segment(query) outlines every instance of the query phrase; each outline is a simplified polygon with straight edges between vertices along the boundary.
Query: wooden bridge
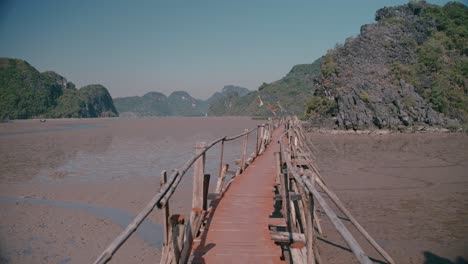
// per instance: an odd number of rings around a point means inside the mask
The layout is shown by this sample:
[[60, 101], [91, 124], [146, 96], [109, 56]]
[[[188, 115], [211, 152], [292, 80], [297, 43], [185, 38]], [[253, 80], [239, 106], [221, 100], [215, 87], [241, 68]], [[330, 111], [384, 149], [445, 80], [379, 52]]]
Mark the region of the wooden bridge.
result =
[[[322, 196], [326, 195], [352, 223], [356, 229], [383, 258], [388, 263], [395, 264], [393, 260], [363, 228], [326, 184], [314, 162], [314, 150], [313, 143], [296, 117], [271, 120], [250, 130], [245, 130], [241, 135], [220, 138], [208, 144], [197, 142], [195, 155], [181, 168], [172, 172], [169, 176], [163, 171], [161, 177], [161, 188], [148, 204], [102, 253], [96, 260], [94, 264], [107, 263], [121, 246], [156, 207], [163, 215], [164, 234], [161, 264], [183, 263], [323, 263], [316, 241], [323, 233], [317, 213], [317, 207], [321, 209], [347, 244], [359, 263], [372, 263], [369, 257], [330, 206]], [[192, 211], [187, 219], [179, 214], [171, 214], [169, 201], [183, 177], [192, 166], [194, 167], [193, 184]], [[205, 174], [205, 164], [206, 154], [213, 146], [221, 144], [219, 168], [215, 193], [209, 193], [210, 174]], [[224, 143], [233, 140], [242, 140], [242, 150], [236, 169], [233, 173], [224, 162]], [[247, 157], [248, 137], [253, 134], [256, 136], [254, 151]], [[235, 176], [227, 180], [229, 171]]]

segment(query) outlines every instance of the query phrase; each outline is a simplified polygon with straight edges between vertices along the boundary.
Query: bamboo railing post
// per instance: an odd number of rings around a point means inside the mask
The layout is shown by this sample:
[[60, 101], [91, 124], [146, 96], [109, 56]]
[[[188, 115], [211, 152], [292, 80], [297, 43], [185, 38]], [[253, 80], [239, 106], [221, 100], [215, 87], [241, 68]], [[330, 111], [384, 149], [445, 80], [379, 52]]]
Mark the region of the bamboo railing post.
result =
[[206, 211], [208, 207], [208, 194], [210, 179], [210, 174], [206, 174], [204, 175], [203, 184], [203, 210], [205, 210]]
[[219, 178], [218, 179], [215, 192], [218, 193], [218, 194], [222, 192], [222, 187], [223, 189], [224, 182], [226, 175], [227, 172], [229, 167], [229, 164], [224, 164], [222, 167], [221, 173]]
[[[242, 150], [241, 163], [240, 165], [242, 173], [245, 170], [246, 166], [246, 158], [247, 148], [248, 138], [248, 134], [245, 134], [243, 138]], [[244, 133], [248, 132], [248, 129], [244, 129]]]

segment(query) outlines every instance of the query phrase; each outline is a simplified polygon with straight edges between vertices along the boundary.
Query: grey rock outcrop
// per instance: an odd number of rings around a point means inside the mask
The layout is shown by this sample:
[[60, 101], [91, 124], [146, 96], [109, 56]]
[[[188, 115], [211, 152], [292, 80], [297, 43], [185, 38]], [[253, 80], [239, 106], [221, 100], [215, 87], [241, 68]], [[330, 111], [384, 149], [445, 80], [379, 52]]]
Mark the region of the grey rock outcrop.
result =
[[449, 120], [441, 114], [433, 110], [430, 104], [420, 96], [413, 85], [395, 77], [391, 70], [394, 65], [409, 65], [417, 63], [417, 45], [424, 42], [435, 28], [434, 22], [418, 16], [424, 4], [416, 5], [409, 4], [397, 7], [387, 7], [379, 10], [376, 14], [377, 23], [362, 26], [360, 34], [356, 37], [347, 39], [344, 45], [329, 52], [330, 59], [336, 66], [330, 76], [315, 79], [320, 87], [315, 94], [325, 96], [336, 102], [336, 112], [335, 123], [339, 128], [350, 129], [388, 128], [393, 129], [409, 126], [417, 123], [435, 126], [445, 126]]

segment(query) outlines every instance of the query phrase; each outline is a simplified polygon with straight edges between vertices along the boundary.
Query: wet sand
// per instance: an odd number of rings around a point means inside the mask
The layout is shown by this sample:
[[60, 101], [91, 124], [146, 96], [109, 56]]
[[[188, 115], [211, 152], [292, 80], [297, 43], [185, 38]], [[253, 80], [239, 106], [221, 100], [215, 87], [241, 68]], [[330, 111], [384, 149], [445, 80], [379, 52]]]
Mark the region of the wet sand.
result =
[[[239, 134], [246, 128], [252, 128], [261, 121], [233, 117], [229, 118], [182, 118], [50, 120], [42, 124], [38, 120], [18, 121], [12, 123], [0, 124], [0, 158], [3, 162], [0, 171], [0, 263], [88, 263], [93, 261], [130, 221], [135, 214], [147, 203], [159, 188], [160, 172], [164, 169], [169, 171], [183, 165], [192, 155], [196, 141], [208, 142], [222, 136]], [[118, 252], [111, 263], [156, 263], [159, 259], [162, 235], [158, 213], [153, 213], [140, 229]], [[189, 171], [175, 194], [170, 207], [173, 213], [188, 214], [191, 202], [191, 172]], [[207, 171], [213, 175], [217, 175], [219, 159], [215, 159], [220, 150], [215, 147], [207, 156]], [[225, 145], [225, 159], [231, 161], [239, 157], [241, 149], [239, 142], [234, 141]], [[249, 140], [251, 147], [254, 141], [252, 136]]]
[[[445, 263], [467, 263], [468, 255], [468, 140], [467, 134], [435, 133], [372, 135], [334, 135], [313, 133], [312, 137], [318, 150], [318, 164], [329, 186], [333, 189], [355, 217], [378, 242], [387, 250], [397, 263], [422, 263], [426, 264]], [[346, 244], [327, 222], [326, 215], [321, 214], [325, 228], [326, 236], [318, 242], [328, 263], [356, 263]], [[377, 260], [383, 260], [357, 233], [353, 232], [364, 247]], [[353, 225], [345, 221], [350, 229]]]

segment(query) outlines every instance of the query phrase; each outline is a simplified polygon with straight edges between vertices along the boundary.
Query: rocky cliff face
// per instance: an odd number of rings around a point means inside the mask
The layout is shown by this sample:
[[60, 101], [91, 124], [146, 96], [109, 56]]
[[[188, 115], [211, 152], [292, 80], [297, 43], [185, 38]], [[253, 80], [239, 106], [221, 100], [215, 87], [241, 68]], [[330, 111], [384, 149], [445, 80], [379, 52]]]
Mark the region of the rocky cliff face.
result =
[[118, 114], [113, 104], [113, 101], [107, 89], [101, 85], [92, 85], [77, 89], [73, 83], [67, 81], [65, 77], [50, 71], [41, 73], [25, 61], [17, 59], [5, 58], [0, 58], [0, 119], [24, 119], [38, 117], [94, 117], [117, 116]]
[[[307, 113], [313, 124], [335, 126], [341, 128], [350, 129], [387, 128], [394, 129], [408, 127], [415, 125], [438, 126], [442, 127], [455, 126], [463, 120], [463, 116], [452, 115], [448, 112], [441, 111], [433, 94], [435, 90], [435, 82], [442, 78], [444, 68], [437, 70], [423, 61], [428, 56], [423, 48], [441, 49], [440, 55], [446, 58], [446, 70], [451, 69], [449, 64], [458, 63], [457, 56], [464, 58], [460, 65], [467, 67], [465, 51], [447, 48], [444, 44], [432, 43], [435, 34], [440, 34], [439, 23], [429, 12], [434, 8], [440, 8], [421, 2], [395, 7], [386, 7], [376, 12], [376, 23], [362, 26], [360, 34], [356, 37], [347, 39], [344, 45], [328, 52], [321, 64], [321, 75], [316, 80], [318, 88], [308, 106]], [[465, 92], [457, 95], [458, 99], [466, 100], [466, 81], [463, 85], [447, 82], [444, 88], [445, 92], [460, 90]], [[466, 69], [461, 71], [461, 78], [467, 79]], [[456, 4], [462, 8], [466, 19], [466, 6]], [[467, 27], [467, 22], [459, 27]], [[455, 69], [449, 75], [456, 73]]]

